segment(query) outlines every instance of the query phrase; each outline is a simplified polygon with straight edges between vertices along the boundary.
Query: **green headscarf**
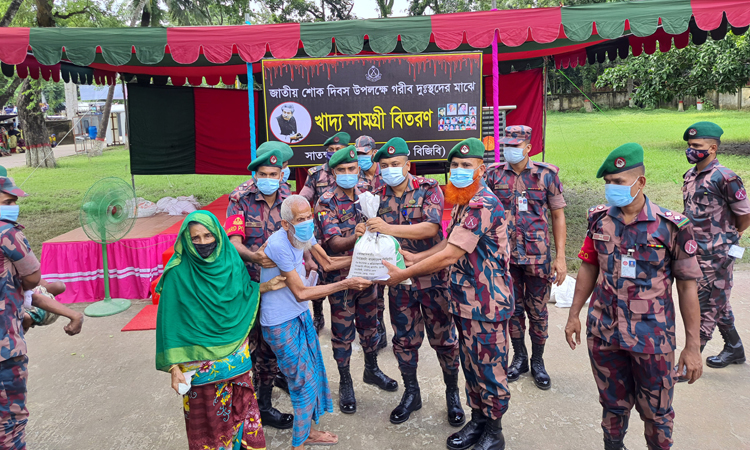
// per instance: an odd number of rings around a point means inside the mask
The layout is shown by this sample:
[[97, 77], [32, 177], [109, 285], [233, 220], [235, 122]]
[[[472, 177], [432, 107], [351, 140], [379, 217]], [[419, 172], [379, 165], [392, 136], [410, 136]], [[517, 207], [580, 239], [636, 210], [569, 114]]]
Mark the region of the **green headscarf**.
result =
[[[188, 215], [182, 225], [174, 247], [175, 252], [169, 261], [155, 291], [161, 295], [158, 309], [156, 333], [156, 369], [167, 371], [171, 365], [193, 361], [219, 360], [236, 351], [246, 339], [254, 323], [259, 306], [259, 285], [252, 281], [240, 256], [217, 219], [211, 212], [197, 211]], [[215, 236], [217, 243], [216, 250], [205, 260], [198, 254], [190, 238], [189, 225], [192, 221], [202, 224]]]

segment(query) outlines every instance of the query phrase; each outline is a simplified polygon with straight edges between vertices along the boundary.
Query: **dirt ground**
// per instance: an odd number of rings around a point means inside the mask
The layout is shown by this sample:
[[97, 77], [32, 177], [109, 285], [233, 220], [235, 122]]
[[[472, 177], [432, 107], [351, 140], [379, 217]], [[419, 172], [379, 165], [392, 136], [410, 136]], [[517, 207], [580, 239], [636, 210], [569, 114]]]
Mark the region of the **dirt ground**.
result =
[[[35, 450], [154, 450], [174, 450], [187, 448], [180, 398], [170, 387], [169, 375], [154, 370], [155, 331], [119, 332], [122, 328], [147, 302], [136, 302], [127, 312], [107, 318], [87, 318], [80, 336], [69, 337], [61, 330], [66, 321], [30, 331], [27, 336], [30, 361], [28, 447]], [[554, 387], [546, 392], [536, 388], [527, 374], [510, 386], [512, 395], [509, 411], [502, 421], [508, 449], [601, 449], [600, 406], [585, 347], [572, 351], [565, 345], [563, 329], [569, 311], [550, 305], [550, 336], [545, 359]], [[332, 356], [329, 319], [321, 340], [336, 411], [321, 418], [322, 428], [339, 434], [340, 442], [334, 449], [342, 450], [445, 449], [445, 438], [456, 430], [448, 425], [445, 416], [444, 386], [435, 354], [426, 343], [422, 346], [419, 376], [424, 406], [407, 423], [395, 426], [388, 421], [389, 412], [397, 405], [403, 390], [391, 346], [381, 352], [380, 366], [389, 375], [399, 379], [399, 392], [385, 393], [361, 382], [363, 359], [362, 349], [355, 345], [352, 368], [359, 411], [354, 415], [343, 415], [337, 410], [338, 376]], [[676, 387], [674, 406], [676, 413], [674, 436], [676, 449], [750, 449], [750, 364], [718, 370], [705, 367], [703, 378], [693, 385], [681, 384]], [[750, 271], [738, 271], [736, 275], [732, 303], [740, 333], [750, 345]], [[629, 449], [645, 449], [642, 423], [634, 410], [626, 443]], [[282, 431], [265, 428], [268, 449], [290, 449], [291, 430]], [[292, 412], [289, 397], [276, 388], [273, 403], [284, 412]], [[718, 333], [705, 349], [704, 356], [716, 354], [723, 345]], [[678, 321], [678, 345], [684, 344], [684, 334]]]

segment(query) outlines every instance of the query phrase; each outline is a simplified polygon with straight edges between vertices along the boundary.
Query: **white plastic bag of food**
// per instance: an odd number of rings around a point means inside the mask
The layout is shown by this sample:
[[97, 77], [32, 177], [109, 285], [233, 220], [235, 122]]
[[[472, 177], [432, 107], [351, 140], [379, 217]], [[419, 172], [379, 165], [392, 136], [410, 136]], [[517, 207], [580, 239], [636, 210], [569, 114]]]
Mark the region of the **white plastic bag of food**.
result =
[[[380, 280], [385, 280], [389, 278], [387, 269], [382, 263], [383, 259], [402, 269], [406, 269], [403, 257], [400, 252], [400, 245], [397, 239], [387, 235], [367, 231], [357, 241], [355, 245], [350, 270], [347, 278], [358, 277], [373, 281]], [[359, 195], [359, 202], [362, 213], [367, 219], [376, 217], [380, 202], [380, 197], [369, 192], [365, 192]], [[408, 279], [400, 284], [410, 285], [412, 281]]]

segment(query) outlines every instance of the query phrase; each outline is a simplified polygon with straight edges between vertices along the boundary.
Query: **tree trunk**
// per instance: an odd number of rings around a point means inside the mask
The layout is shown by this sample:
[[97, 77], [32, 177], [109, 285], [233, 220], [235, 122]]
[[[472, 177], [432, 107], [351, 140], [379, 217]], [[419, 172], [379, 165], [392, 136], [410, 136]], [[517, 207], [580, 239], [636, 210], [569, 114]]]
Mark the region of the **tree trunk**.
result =
[[24, 0], [11, 0], [10, 4], [4, 15], [0, 20], [0, 27], [6, 27], [10, 25]]
[[55, 19], [52, 12], [53, 4], [52, 0], [35, 0], [37, 12], [37, 25], [40, 27], [56, 27]]
[[16, 90], [20, 86], [23, 81], [21, 78], [14, 78], [8, 86], [6, 86], [5, 90], [0, 92], [0, 108], [7, 104], [15, 95]]
[[28, 77], [23, 83], [17, 104], [20, 122], [21, 121], [27, 148], [26, 157], [26, 163], [27, 167], [41, 167], [52, 168], [56, 167], [56, 161], [50, 144], [49, 137], [45, 122], [45, 115], [41, 110], [39, 103], [40, 103], [41, 90], [39, 81], [31, 82]]
[[117, 85], [115, 79], [115, 83], [109, 86], [108, 94], [102, 113], [102, 119], [100, 122], [96, 140], [93, 144], [93, 149], [90, 156], [99, 156], [102, 154], [104, 146], [106, 146], [106, 134], [111, 112], [111, 107], [115, 89]]

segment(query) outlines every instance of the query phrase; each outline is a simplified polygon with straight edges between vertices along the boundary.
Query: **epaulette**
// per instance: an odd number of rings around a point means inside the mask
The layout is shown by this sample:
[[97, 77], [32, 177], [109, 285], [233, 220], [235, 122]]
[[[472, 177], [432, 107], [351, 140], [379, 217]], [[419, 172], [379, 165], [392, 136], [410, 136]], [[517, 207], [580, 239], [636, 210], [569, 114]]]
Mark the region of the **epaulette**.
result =
[[312, 167], [308, 170], [308, 174], [310, 175], [313, 175], [323, 169], [323, 165], [320, 165]]
[[250, 179], [236, 188], [229, 196], [230, 201], [239, 202], [240, 198], [252, 192], [255, 185], [253, 179]]
[[475, 196], [475, 197], [471, 199], [469, 203], [469, 207], [473, 209], [482, 209], [484, 206], [484, 199], [480, 196]]
[[435, 186], [439, 184], [438, 183], [435, 179], [423, 177], [417, 177], [417, 182], [421, 185]]
[[319, 200], [320, 202], [325, 204], [329, 204], [330, 200], [334, 197], [334, 194], [332, 190], [329, 190], [322, 194]]
[[541, 167], [546, 168], [550, 170], [556, 174], [559, 173], [560, 168], [550, 163], [534, 161], [534, 164]]
[[659, 208], [661, 209], [657, 213], [658, 215], [664, 218], [670, 222], [674, 224], [679, 228], [681, 228], [689, 223], [689, 219], [681, 213], [674, 212], [663, 208]]
[[600, 205], [589, 208], [588, 213], [589, 217], [591, 217], [602, 212], [604, 212], [608, 211], [609, 207], [607, 205], [601, 204], [603, 205]]
[[725, 181], [730, 182], [740, 178], [737, 174], [730, 169], [722, 165], [720, 165], [715, 169], [720, 172], [725, 180]]

